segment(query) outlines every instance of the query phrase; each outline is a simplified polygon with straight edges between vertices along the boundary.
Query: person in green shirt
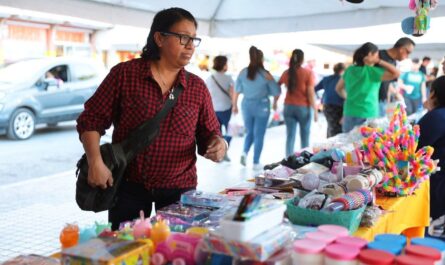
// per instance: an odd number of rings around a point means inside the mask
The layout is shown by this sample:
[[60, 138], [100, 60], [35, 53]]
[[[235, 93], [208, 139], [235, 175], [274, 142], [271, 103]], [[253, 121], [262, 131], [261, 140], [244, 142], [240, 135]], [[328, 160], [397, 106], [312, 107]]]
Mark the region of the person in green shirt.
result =
[[[342, 79], [337, 83], [336, 90], [341, 97], [345, 98], [343, 114], [343, 122], [342, 126], [343, 132], [348, 132], [356, 126], [364, 123], [369, 118], [375, 118], [379, 117], [378, 95], [381, 81], [393, 80], [399, 77], [400, 73], [394, 66], [380, 59], [378, 53], [378, 46], [368, 41], [355, 51], [353, 57], [353, 64], [346, 69]], [[382, 68], [374, 66], [378, 63]]]

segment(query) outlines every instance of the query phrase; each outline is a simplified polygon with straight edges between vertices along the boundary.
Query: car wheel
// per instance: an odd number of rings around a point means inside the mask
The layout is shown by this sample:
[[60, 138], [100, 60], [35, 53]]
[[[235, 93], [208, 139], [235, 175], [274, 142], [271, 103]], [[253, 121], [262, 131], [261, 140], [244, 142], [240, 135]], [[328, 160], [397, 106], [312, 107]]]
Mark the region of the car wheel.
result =
[[20, 108], [15, 111], [11, 117], [7, 134], [8, 138], [15, 140], [24, 140], [30, 138], [33, 134], [35, 130], [35, 116], [31, 110], [23, 108]]

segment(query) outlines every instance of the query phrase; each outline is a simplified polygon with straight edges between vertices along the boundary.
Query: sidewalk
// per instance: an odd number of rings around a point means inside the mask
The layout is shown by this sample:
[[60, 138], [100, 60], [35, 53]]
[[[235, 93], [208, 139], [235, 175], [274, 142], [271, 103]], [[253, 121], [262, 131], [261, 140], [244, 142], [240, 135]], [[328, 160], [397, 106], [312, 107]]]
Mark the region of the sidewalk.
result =
[[[80, 226], [89, 225], [97, 221], [107, 221], [107, 212], [97, 213], [80, 211], [75, 201], [75, 175], [74, 170], [54, 175], [13, 184], [0, 186], [0, 262], [21, 254], [34, 254], [47, 255], [60, 251], [59, 234], [66, 223], [77, 222]], [[217, 163], [198, 157], [197, 167], [198, 171], [198, 189], [211, 192], [217, 192], [229, 186], [235, 185], [254, 176], [256, 172], [252, 170], [252, 162], [253, 148], [249, 154], [246, 167], [240, 166], [239, 161], [243, 144], [243, 138], [234, 138], [229, 149], [230, 162]], [[261, 162], [265, 164], [279, 161], [284, 157], [285, 141], [285, 126], [279, 126], [267, 130]], [[311, 144], [326, 138], [326, 123], [324, 117], [320, 115], [320, 121], [312, 125]], [[297, 134], [296, 148], [299, 148], [299, 138]]]

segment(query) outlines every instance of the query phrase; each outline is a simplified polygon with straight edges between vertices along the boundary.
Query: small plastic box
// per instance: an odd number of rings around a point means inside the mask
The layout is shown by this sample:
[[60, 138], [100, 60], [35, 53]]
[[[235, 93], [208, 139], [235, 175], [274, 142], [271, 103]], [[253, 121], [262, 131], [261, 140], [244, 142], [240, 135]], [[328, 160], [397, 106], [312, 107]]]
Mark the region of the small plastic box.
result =
[[158, 213], [161, 217], [170, 218], [168, 217], [178, 218], [188, 223], [199, 222], [206, 220], [209, 216], [211, 212], [209, 209], [202, 208], [198, 208], [177, 204], [173, 204], [162, 208], [157, 211], [157, 215]]
[[264, 232], [282, 223], [286, 206], [280, 203], [277, 203], [276, 206], [270, 208], [254, 216], [247, 220], [243, 221], [233, 221], [233, 215], [228, 215], [220, 220], [220, 231], [224, 238], [231, 240], [243, 241], [247, 241]]
[[191, 190], [182, 194], [181, 197], [180, 202], [185, 205], [189, 205], [198, 207], [219, 208], [223, 207], [223, 206], [227, 205], [228, 202], [226, 196], [219, 194], [213, 193], [209, 193], [195, 190]]

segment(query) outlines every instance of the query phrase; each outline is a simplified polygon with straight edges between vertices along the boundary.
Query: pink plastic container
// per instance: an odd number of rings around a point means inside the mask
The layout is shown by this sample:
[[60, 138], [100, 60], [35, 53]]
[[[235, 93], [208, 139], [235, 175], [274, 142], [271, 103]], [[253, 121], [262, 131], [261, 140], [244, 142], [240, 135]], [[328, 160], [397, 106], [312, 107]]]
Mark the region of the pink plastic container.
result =
[[349, 234], [349, 230], [346, 228], [342, 226], [334, 225], [321, 225], [318, 227], [318, 231], [334, 235], [337, 237], [341, 237], [348, 236]]
[[293, 264], [321, 265], [323, 265], [323, 251], [327, 244], [321, 241], [314, 240], [308, 239], [301, 239], [303, 240], [298, 240], [294, 242], [293, 247], [293, 251], [292, 256]]
[[390, 265], [394, 264], [395, 256], [392, 254], [385, 251], [376, 250], [370, 249], [365, 249], [360, 251], [360, 253], [358, 257], [359, 265]]
[[357, 259], [356, 259], [359, 254], [360, 250], [357, 248], [352, 246], [335, 243], [330, 245], [325, 248], [325, 257], [324, 261], [325, 261], [324, 265], [356, 265], [357, 263]]
[[368, 243], [367, 241], [361, 238], [350, 236], [343, 236], [345, 237], [340, 237], [336, 239], [335, 243], [336, 243], [353, 246], [360, 249], [363, 249]]
[[437, 250], [433, 248], [425, 246], [415, 245], [410, 245], [405, 248], [405, 254], [425, 258], [433, 261], [435, 265], [440, 265], [442, 257], [440, 252]]
[[336, 240], [337, 236], [330, 234], [318, 231], [314, 231], [316, 232], [310, 232], [305, 234], [306, 238], [308, 239], [320, 241], [326, 244], [328, 244], [332, 243]]
[[434, 261], [420, 257], [411, 255], [401, 255], [396, 258], [396, 265], [433, 265], [435, 264]]

